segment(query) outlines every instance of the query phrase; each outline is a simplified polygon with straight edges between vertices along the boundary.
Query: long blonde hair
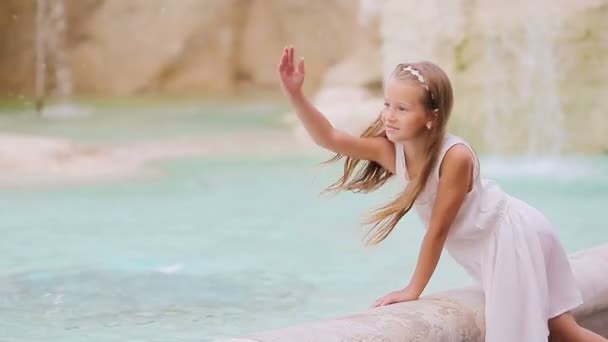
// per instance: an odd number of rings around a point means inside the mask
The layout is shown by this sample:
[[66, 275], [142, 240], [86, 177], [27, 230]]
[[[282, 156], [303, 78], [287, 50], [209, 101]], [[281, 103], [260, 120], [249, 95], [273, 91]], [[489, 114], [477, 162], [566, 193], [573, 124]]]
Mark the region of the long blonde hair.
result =
[[[434, 124], [429, 132], [431, 136], [426, 147], [426, 157], [419, 176], [409, 182], [406, 188], [396, 199], [374, 211], [365, 223], [373, 225], [366, 234], [366, 244], [373, 245], [380, 243], [390, 234], [400, 220], [412, 207], [415, 201], [426, 185], [428, 178], [433, 170], [438, 158], [446, 131], [446, 125], [453, 106], [453, 92], [448, 76], [441, 68], [431, 62], [424, 61], [416, 63], [398, 64], [389, 77], [402, 81], [412, 82], [424, 88], [424, 83], [408, 67], [412, 68], [420, 73], [428, 89], [421, 100], [428, 112], [436, 114]], [[340, 191], [369, 192], [377, 189], [383, 185], [393, 174], [375, 161], [361, 160], [339, 154], [337, 154], [325, 163], [329, 163], [345, 158], [343, 175], [334, 183], [329, 186], [325, 191]], [[381, 115], [363, 132], [362, 137], [386, 137]]]

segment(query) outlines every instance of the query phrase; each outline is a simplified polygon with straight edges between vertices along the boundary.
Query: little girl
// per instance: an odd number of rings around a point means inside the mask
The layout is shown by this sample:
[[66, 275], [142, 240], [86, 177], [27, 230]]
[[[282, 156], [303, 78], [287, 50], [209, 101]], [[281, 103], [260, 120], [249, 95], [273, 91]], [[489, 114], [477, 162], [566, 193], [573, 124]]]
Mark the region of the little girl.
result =
[[497, 184], [481, 177], [479, 162], [473, 150], [464, 139], [446, 132], [446, 125], [453, 105], [453, 95], [449, 79], [439, 67], [429, 62], [398, 64], [390, 76], [385, 87], [385, 103], [381, 114], [359, 138], [337, 129], [301, 94], [305, 71], [303, 59], [295, 66], [293, 46], [284, 49], [278, 67], [282, 85], [305, 128], [316, 144], [338, 154], [332, 160], [346, 157], [344, 175], [329, 188], [335, 190], [370, 191], [378, 188], [394, 175], [405, 188], [398, 198], [374, 212], [369, 223], [374, 224], [368, 233], [368, 243], [377, 244], [387, 237], [402, 217], [414, 206], [427, 229], [423, 240], [416, 268], [409, 284], [404, 288], [390, 293], [377, 300], [373, 307], [418, 299], [435, 270], [443, 248], [483, 287], [485, 295], [486, 342], [533, 342], [546, 341], [549, 334], [552, 341], [608, 341], [602, 337], [578, 325], [569, 311], [581, 304], [582, 300], [565, 253], [550, 222], [536, 209], [502, 191]]

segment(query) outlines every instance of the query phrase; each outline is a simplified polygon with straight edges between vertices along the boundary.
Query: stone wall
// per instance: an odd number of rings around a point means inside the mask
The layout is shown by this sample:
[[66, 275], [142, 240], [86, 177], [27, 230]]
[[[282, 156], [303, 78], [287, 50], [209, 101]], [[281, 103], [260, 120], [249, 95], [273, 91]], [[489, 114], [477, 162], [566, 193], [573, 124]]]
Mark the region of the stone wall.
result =
[[[310, 68], [307, 86], [310, 90], [317, 87], [327, 68], [347, 56], [352, 46], [352, 33], [356, 26], [358, 3], [346, 0], [283, 1], [279, 0], [64, 0], [68, 30], [66, 46], [76, 94], [124, 95], [163, 92], [194, 92], [215, 91], [230, 92], [241, 86], [253, 88], [277, 88], [276, 66], [282, 49], [286, 44], [295, 44], [300, 54], [305, 56]], [[0, 7], [0, 94], [32, 94], [34, 85], [34, 73], [36, 0], [3, 0]]]
[[34, 43], [35, 7], [35, 0], [5, 0], [0, 3], [0, 94], [14, 94], [20, 91], [26, 90], [33, 94], [34, 84]]

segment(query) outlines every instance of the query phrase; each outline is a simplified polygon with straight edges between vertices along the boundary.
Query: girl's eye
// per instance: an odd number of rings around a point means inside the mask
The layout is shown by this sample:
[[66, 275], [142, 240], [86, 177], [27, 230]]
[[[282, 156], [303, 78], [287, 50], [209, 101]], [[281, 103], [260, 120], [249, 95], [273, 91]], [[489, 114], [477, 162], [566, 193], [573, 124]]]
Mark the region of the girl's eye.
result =
[[388, 107], [390, 105], [388, 103], [384, 103], [384, 107]]
[[403, 107], [399, 107], [397, 108], [401, 111], [404, 111], [406, 109]]

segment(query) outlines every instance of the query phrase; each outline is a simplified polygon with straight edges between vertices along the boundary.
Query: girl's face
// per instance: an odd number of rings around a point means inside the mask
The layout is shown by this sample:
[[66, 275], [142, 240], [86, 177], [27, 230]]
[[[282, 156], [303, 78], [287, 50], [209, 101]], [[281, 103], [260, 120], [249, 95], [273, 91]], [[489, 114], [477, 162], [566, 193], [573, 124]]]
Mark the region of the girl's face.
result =
[[422, 101], [426, 91], [423, 87], [415, 83], [415, 81], [403, 81], [391, 78], [388, 83], [385, 92], [385, 99], [384, 108], [382, 112], [382, 118], [385, 128], [387, 137], [390, 141], [397, 142], [402, 142], [419, 136], [426, 133], [427, 129], [426, 125], [429, 120], [428, 111]]

